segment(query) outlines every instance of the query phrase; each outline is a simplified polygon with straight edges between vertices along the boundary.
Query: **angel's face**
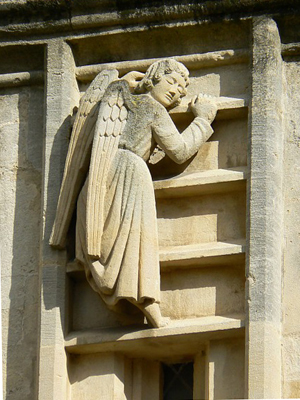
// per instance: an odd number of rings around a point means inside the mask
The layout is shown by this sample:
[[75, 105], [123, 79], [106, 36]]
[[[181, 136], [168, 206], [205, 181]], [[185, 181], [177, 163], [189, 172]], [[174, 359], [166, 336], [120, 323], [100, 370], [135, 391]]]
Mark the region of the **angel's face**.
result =
[[177, 72], [173, 71], [172, 73], [163, 75], [158, 83], [155, 84], [151, 90], [150, 93], [151, 96], [160, 103], [167, 108], [173, 105], [182, 97], [186, 94], [186, 83], [184, 78]]

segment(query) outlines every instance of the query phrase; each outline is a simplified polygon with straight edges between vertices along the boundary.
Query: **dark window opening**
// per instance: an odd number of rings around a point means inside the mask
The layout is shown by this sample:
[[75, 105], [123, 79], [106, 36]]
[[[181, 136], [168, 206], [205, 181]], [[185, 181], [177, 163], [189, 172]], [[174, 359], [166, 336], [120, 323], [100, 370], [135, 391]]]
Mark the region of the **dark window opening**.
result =
[[193, 400], [193, 363], [183, 363], [181, 364], [162, 364], [163, 376], [163, 400]]

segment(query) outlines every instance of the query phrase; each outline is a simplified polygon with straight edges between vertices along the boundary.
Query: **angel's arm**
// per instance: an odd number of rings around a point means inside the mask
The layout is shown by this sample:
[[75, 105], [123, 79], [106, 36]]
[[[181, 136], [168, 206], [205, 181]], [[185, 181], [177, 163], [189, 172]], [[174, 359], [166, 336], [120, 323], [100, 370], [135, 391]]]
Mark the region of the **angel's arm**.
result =
[[145, 75], [146, 74], [136, 71], [131, 71], [122, 77], [121, 79], [127, 81], [128, 85], [129, 85], [129, 89], [131, 93], [134, 93], [134, 91], [138, 84], [143, 78]]
[[202, 144], [206, 142], [212, 134], [213, 132], [209, 122], [205, 119], [197, 116], [190, 125], [180, 134], [165, 108], [161, 106], [152, 126], [154, 139], [170, 158], [175, 162], [179, 164], [183, 163], [191, 157], [198, 151]]

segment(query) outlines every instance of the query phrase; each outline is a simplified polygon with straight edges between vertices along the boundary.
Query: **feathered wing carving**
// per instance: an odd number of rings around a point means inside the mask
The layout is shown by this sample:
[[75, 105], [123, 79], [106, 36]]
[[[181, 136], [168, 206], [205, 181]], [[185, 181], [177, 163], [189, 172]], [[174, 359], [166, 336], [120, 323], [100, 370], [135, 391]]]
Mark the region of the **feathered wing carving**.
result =
[[82, 98], [80, 104], [74, 123], [69, 147], [66, 160], [63, 178], [58, 203], [55, 220], [50, 240], [50, 245], [62, 248], [65, 246], [66, 236], [79, 193], [85, 180], [89, 165], [91, 150], [100, 102], [106, 90], [110, 83], [118, 79], [118, 74], [117, 70], [104, 70], [96, 76]]
[[87, 197], [86, 231], [87, 247], [88, 254], [92, 257], [100, 258], [101, 240], [104, 225], [103, 216], [104, 199], [106, 191], [106, 183], [111, 163], [117, 151], [120, 137], [125, 128], [129, 113], [134, 107], [128, 85], [125, 81], [119, 81], [111, 84], [108, 88], [101, 102], [95, 131], [91, 159]]

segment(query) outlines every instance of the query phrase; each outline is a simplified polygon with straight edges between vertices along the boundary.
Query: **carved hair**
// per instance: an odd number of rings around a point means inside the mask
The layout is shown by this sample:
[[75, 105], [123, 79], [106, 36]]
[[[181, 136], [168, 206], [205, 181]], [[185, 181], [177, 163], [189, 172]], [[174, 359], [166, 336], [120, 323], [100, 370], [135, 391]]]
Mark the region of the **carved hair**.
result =
[[[146, 93], [150, 91], [154, 86], [154, 85], [160, 81], [163, 75], [168, 74], [175, 72], [179, 73], [185, 80], [186, 86], [188, 86], [189, 82], [189, 72], [187, 68], [183, 64], [179, 62], [174, 59], [165, 59], [165, 60], [154, 62], [147, 70], [142, 80], [140, 81], [135, 89], [135, 93]], [[186, 94], [185, 92], [182, 97]], [[178, 103], [181, 101], [179, 99]]]

